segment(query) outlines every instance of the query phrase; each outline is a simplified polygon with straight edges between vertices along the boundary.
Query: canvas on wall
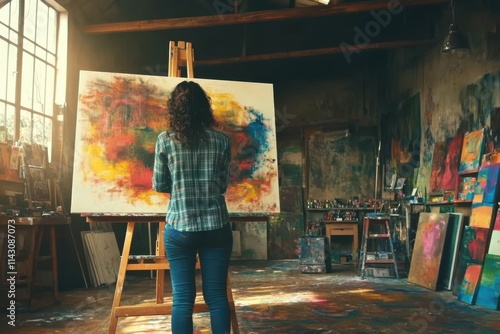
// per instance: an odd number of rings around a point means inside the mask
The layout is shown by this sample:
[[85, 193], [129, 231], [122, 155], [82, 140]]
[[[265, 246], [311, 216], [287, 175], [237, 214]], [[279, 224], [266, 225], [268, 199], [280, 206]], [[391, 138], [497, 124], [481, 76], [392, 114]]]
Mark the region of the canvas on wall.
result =
[[497, 200], [498, 178], [499, 178], [500, 164], [500, 163], [483, 166], [479, 169], [476, 186], [474, 192], [473, 203], [493, 203]]
[[[75, 146], [71, 212], [76, 213], [165, 213], [169, 195], [154, 192], [151, 182], [155, 144], [158, 135], [168, 127], [165, 110], [168, 97], [175, 86], [186, 78], [168, 77], [84, 71], [80, 73], [79, 94]], [[232, 142], [231, 181], [226, 193], [229, 212], [242, 213], [279, 212], [279, 197], [275, 122], [274, 113], [273, 88], [271, 84], [201, 79], [188, 79], [198, 82], [210, 97], [216, 120], [219, 124], [218, 128], [229, 136]]]
[[473, 171], [478, 169], [480, 164], [483, 144], [483, 138], [484, 136], [483, 129], [479, 129], [481, 130], [472, 131], [465, 134], [464, 136], [460, 158], [459, 172]]
[[434, 146], [434, 151], [433, 155], [432, 168], [430, 180], [430, 191], [435, 192], [443, 189], [442, 185], [443, 179], [443, 174], [445, 166], [446, 152], [446, 141], [436, 142]]
[[463, 141], [463, 134], [458, 134], [453, 137], [447, 141], [445, 163], [443, 167], [442, 179], [441, 186], [443, 190], [454, 190], [456, 186], [460, 161], [460, 157]]
[[447, 231], [449, 216], [448, 214], [427, 213], [423, 212], [419, 216], [419, 221], [417, 229], [408, 278], [408, 282], [419, 285], [432, 290], [436, 290], [443, 252]]
[[477, 203], [472, 205], [472, 211], [470, 221], [470, 225], [473, 226], [485, 228], [490, 228], [493, 218], [493, 203]]

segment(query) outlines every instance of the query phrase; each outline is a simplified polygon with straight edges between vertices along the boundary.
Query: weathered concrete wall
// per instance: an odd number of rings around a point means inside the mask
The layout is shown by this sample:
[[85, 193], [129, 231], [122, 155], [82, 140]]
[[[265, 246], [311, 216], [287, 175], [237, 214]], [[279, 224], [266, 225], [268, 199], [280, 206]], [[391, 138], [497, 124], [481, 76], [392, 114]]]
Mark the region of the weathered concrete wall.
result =
[[416, 186], [422, 191], [429, 186], [432, 163], [432, 153], [436, 142], [443, 141], [457, 134], [481, 128], [491, 127], [491, 113], [500, 106], [500, 34], [498, 30], [500, 19], [498, 9], [481, 8], [481, 4], [473, 2], [476, 4], [464, 4], [468, 7], [457, 7], [456, 17], [460, 25], [460, 30], [465, 33], [470, 43], [470, 50], [463, 53], [445, 54], [441, 53], [441, 42], [447, 33], [450, 18], [447, 12], [443, 12], [438, 25], [438, 42], [431, 47], [418, 49], [402, 49], [391, 52], [387, 67], [388, 89], [387, 93], [389, 105], [396, 109], [413, 94], [420, 93], [420, 99], [422, 127], [421, 126], [420, 164]]

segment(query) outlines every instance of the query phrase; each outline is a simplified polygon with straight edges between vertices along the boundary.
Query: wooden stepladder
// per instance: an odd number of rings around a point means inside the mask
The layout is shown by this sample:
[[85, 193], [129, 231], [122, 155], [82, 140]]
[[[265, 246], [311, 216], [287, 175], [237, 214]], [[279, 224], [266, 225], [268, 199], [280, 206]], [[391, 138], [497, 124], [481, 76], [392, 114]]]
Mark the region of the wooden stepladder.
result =
[[[108, 222], [127, 221], [127, 229], [117, 279], [113, 303], [110, 317], [110, 321], [108, 333], [116, 333], [118, 319], [122, 317], [137, 316], [170, 315], [172, 311], [172, 304], [164, 302], [165, 271], [170, 269], [168, 260], [165, 253], [164, 240], [165, 220], [165, 216], [141, 216], [125, 217], [119, 221], [119, 217], [108, 216], [109, 217], [102, 216], [98, 217], [87, 217], [87, 222]], [[156, 301], [152, 302], [122, 306], [120, 305], [126, 274], [128, 270], [152, 270], [156, 271]], [[155, 255], [130, 255], [132, 239], [136, 223], [144, 223], [157, 222], [159, 225], [156, 243], [156, 250]], [[180, 77], [180, 66], [187, 67], [188, 78], [193, 78], [193, 51], [191, 43], [179, 42], [177, 46], [174, 42], [170, 42], [169, 63], [169, 76]], [[237, 320], [234, 301], [230, 284], [228, 277], [228, 284], [227, 291], [231, 316], [231, 328], [233, 334], [239, 334], [239, 326]], [[196, 301], [193, 312], [197, 313], [204, 312], [208, 312], [208, 308], [204, 301]], [[198, 261], [195, 268], [201, 268]]]

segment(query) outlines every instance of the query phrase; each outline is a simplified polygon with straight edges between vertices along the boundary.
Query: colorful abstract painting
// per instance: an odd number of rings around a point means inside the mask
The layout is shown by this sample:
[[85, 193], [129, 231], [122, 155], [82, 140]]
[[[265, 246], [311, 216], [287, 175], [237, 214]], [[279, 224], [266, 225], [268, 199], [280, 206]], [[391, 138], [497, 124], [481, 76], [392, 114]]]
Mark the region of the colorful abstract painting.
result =
[[436, 290], [445, 240], [446, 238], [449, 214], [425, 213], [424, 212], [419, 214], [419, 221], [417, 229], [414, 247], [408, 277], [408, 282], [419, 285], [432, 290]]
[[460, 301], [470, 304], [474, 304], [480, 277], [481, 275], [482, 266], [477, 264], [472, 264], [467, 267], [457, 298]]
[[495, 310], [500, 310], [500, 255], [487, 254], [483, 266], [483, 270], [477, 295], [476, 302], [477, 305], [489, 308]]
[[500, 230], [493, 230], [491, 234], [491, 238], [488, 250], [488, 254], [500, 256]]
[[[80, 76], [76, 131], [71, 213], [165, 213], [169, 196], [153, 191], [151, 181], [156, 139], [159, 134], [168, 128], [166, 117], [166, 105], [169, 94], [178, 83], [186, 79], [182, 78], [83, 71]], [[218, 128], [229, 136], [232, 143], [230, 181], [226, 194], [229, 212], [239, 213], [280, 212], [273, 88], [271, 84], [201, 79], [188, 79], [198, 82], [210, 96]]]
[[495, 203], [497, 200], [498, 178], [499, 178], [500, 164], [496, 163], [498, 164], [494, 164], [483, 166], [481, 166], [478, 173], [476, 186], [474, 192], [473, 203]]
[[436, 142], [434, 146], [434, 150], [432, 164], [432, 168], [430, 180], [430, 188], [431, 192], [435, 192], [443, 189], [442, 187], [443, 175], [445, 166], [446, 154], [446, 140], [441, 142]]
[[446, 190], [455, 190], [457, 181], [460, 161], [460, 157], [463, 141], [463, 134], [458, 134], [453, 137], [447, 141], [446, 148], [446, 155], [443, 170], [442, 176], [441, 189]]
[[478, 130], [466, 133], [464, 136], [460, 159], [459, 172], [472, 171], [477, 170], [479, 167], [481, 159], [483, 144], [483, 129]]
[[488, 240], [490, 233], [489, 229], [471, 226], [465, 226], [459, 252], [458, 264], [455, 272], [452, 290], [455, 295], [458, 295], [463, 280], [467, 269], [470, 264], [483, 264]]
[[472, 211], [470, 221], [470, 226], [480, 227], [485, 228], [490, 228], [493, 218], [493, 209], [494, 203], [478, 203], [476, 204], [472, 204]]

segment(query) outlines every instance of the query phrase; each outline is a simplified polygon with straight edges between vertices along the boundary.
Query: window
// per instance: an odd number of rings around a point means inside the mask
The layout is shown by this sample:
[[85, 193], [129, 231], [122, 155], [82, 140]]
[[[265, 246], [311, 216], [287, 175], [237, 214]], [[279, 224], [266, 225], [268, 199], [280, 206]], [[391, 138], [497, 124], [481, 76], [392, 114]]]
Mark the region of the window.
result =
[[60, 63], [66, 65], [66, 43], [61, 37], [67, 36], [67, 17], [62, 8], [53, 1], [31, 0], [0, 0], [0, 129], [4, 129], [5, 136], [1, 140], [16, 141], [42, 145], [48, 147], [50, 160], [53, 144], [55, 124], [58, 120], [58, 105], [64, 105], [64, 94], [58, 94], [57, 89], [65, 86], [65, 75], [61, 75], [61, 71], [65, 72]]

